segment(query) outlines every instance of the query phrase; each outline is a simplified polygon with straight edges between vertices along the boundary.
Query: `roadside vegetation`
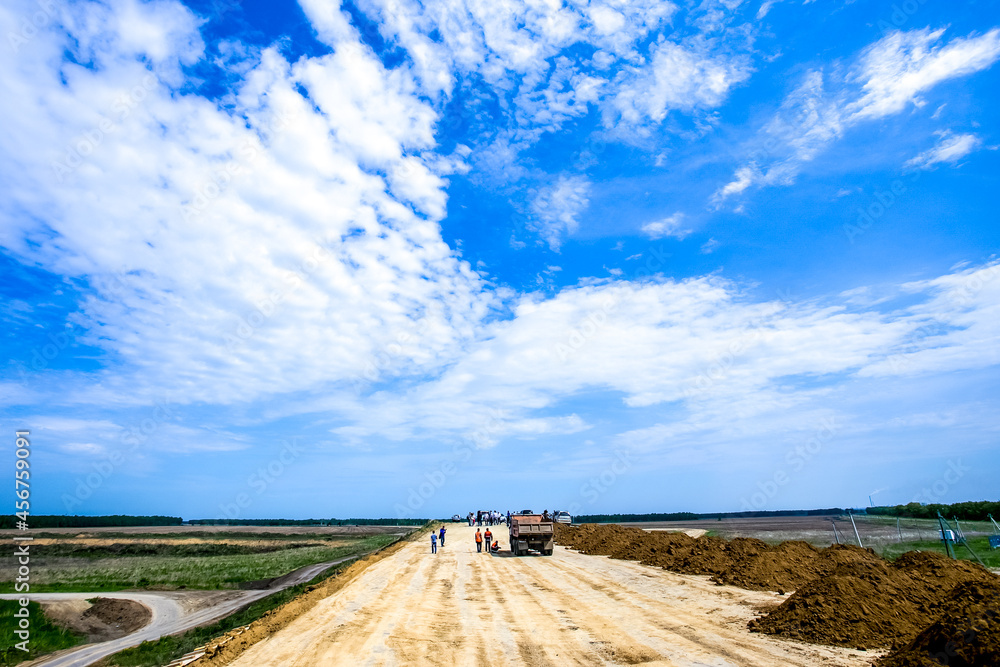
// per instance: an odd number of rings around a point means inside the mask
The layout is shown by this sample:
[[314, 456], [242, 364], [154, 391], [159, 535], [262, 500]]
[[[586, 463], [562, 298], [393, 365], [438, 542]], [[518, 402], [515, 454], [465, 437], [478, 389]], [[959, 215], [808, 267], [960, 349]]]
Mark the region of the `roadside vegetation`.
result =
[[[886, 545], [880, 554], [890, 560], [894, 560], [906, 552], [913, 551], [935, 552], [944, 555], [946, 554], [945, 547], [941, 541], [921, 541], [917, 542], [906, 542]], [[969, 537], [968, 541], [970, 546], [988, 568], [1000, 568], [1000, 549], [990, 549], [987, 537]], [[960, 545], [952, 545], [955, 555], [958, 559], [976, 562], [969, 550]]]
[[152, 667], [166, 664], [182, 656], [212, 639], [232, 630], [247, 625], [270, 611], [279, 607], [295, 598], [309, 588], [335, 575], [353, 563], [351, 560], [328, 570], [309, 582], [291, 587], [257, 601], [242, 610], [211, 625], [199, 627], [179, 635], [167, 636], [155, 641], [147, 641], [137, 646], [112, 655], [97, 664], [101, 667]]
[[38, 656], [78, 645], [85, 641], [85, 636], [53, 624], [45, 615], [37, 602], [29, 602], [30, 622], [30, 640], [27, 645], [30, 650], [26, 652], [22, 651], [14, 646], [22, 640], [14, 633], [19, 621], [13, 614], [22, 607], [17, 600], [0, 600], [0, 665], [15, 665]]
[[[265, 580], [281, 576], [299, 568], [383, 547], [397, 539], [393, 534], [329, 538], [323, 536], [296, 535], [282, 541], [261, 539], [261, 534], [242, 535], [229, 533], [225, 542], [198, 542], [176, 544], [177, 536], [169, 535], [170, 542], [157, 542], [148, 535], [130, 535], [120, 542], [113, 540], [100, 544], [67, 540], [33, 547], [32, 592], [103, 592], [127, 589], [206, 589], [237, 588], [241, 583]], [[0, 592], [13, 592], [14, 570], [3, 568]]]
[[[358, 559], [352, 559], [326, 571], [310, 581], [284, 590], [257, 601], [242, 610], [211, 625], [195, 628], [183, 634], [164, 637], [156, 641], [148, 641], [108, 657], [97, 663], [98, 667], [153, 667], [166, 664], [232, 630], [248, 625], [291, 601], [351, 566]], [[408, 541], [423, 539], [430, 530], [437, 528], [438, 524], [428, 522], [402, 539]], [[400, 538], [394, 536], [380, 536], [391, 537], [384, 546]]]

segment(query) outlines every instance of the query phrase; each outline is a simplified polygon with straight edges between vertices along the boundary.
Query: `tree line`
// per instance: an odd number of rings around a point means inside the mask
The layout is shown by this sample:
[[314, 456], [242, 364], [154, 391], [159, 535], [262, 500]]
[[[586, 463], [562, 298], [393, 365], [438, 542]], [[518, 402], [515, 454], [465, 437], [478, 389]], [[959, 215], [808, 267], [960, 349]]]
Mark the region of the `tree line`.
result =
[[[577, 515], [573, 517], [574, 523], [604, 523], [686, 521], [713, 519], [719, 520], [727, 518], [750, 518], [796, 516], [811, 516], [844, 514], [848, 510], [841, 508], [824, 508], [826, 509], [797, 510], [751, 511], [711, 513], [676, 512], [668, 513], [622, 514], [609, 514]], [[853, 510], [857, 513], [864, 510]]]
[[951, 504], [924, 504], [913, 502], [903, 505], [872, 507], [867, 510], [868, 514], [877, 515], [934, 519], [939, 512], [946, 518], [956, 517], [961, 520], [978, 521], [986, 521], [991, 513], [995, 519], [1000, 520], [1000, 501], [970, 501]]
[[386, 518], [370, 519], [353, 518], [351, 519], [302, 519], [298, 520], [292, 519], [193, 519], [186, 522], [192, 525], [254, 526], [383, 526], [388, 525], [393, 526], [400, 525], [417, 526], [425, 524], [429, 519]]
[[[64, 528], [115, 527], [138, 526], [159, 526], [182, 525], [182, 517], [158, 516], [145, 516], [113, 515], [103, 516], [29, 515], [27, 523], [29, 528]], [[19, 519], [12, 515], [0, 515], [0, 529], [12, 529], [16, 527]]]

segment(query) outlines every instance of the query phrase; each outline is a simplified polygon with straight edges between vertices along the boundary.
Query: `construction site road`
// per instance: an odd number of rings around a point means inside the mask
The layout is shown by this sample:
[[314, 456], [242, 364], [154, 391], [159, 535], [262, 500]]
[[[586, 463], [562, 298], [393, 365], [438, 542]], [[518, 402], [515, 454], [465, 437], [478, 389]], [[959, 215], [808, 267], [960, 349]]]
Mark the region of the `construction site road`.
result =
[[[149, 624], [137, 631], [118, 639], [73, 648], [41, 658], [31, 664], [48, 667], [86, 667], [105, 657], [146, 641], [154, 641], [164, 636], [183, 632], [192, 628], [211, 623], [229, 615], [257, 600], [289, 587], [309, 581], [325, 570], [360, 556], [353, 556], [304, 567], [276, 580], [269, 588], [258, 590], [198, 591], [69, 593], [30, 593], [26, 597], [35, 602], [87, 599], [99, 597], [133, 600], [146, 606], [153, 613]], [[17, 599], [25, 594], [2, 594], [0, 599]]]
[[557, 546], [553, 556], [513, 556], [507, 549], [505, 527], [491, 528], [504, 550], [496, 554], [476, 553], [473, 528], [463, 524], [449, 524], [446, 545], [431, 555], [429, 538], [405, 544], [399, 551], [371, 565], [345, 586], [271, 636], [264, 637], [230, 664], [234, 667], [325, 667], [367, 665], [594, 665], [637, 664], [683, 666], [868, 666], [876, 653], [798, 643], [749, 632], [746, 625], [757, 609], [777, 604], [782, 598], [775, 593], [749, 591], [711, 583], [707, 577], [681, 575], [631, 562], [581, 554]]

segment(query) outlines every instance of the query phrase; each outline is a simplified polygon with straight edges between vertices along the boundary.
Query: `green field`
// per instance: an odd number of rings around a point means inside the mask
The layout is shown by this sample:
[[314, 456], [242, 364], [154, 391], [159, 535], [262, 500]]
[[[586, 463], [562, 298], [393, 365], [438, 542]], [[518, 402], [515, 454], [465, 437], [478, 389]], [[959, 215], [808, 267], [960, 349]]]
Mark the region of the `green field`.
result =
[[[241, 553], [222, 555], [189, 555], [192, 550], [197, 551], [216, 545], [164, 545], [149, 549], [145, 555], [114, 556], [103, 552], [118, 550], [141, 549], [135, 545], [81, 546], [74, 551], [70, 545], [52, 545], [52, 550], [66, 555], [44, 557], [45, 547], [34, 549], [31, 588], [32, 592], [94, 592], [141, 588], [146, 589], [206, 589], [235, 588], [241, 583], [277, 577], [304, 566], [337, 559], [382, 547], [394, 541], [397, 536], [386, 534], [313, 541], [314, 546], [306, 546], [301, 543], [311, 537], [298, 535], [296, 541], [288, 540], [286, 548], [262, 550], [259, 534], [248, 536], [247, 545], [221, 545], [215, 552], [237, 550]], [[4, 570], [5, 580], [0, 582], [0, 592], [14, 592], [13, 571]], [[237, 540], [231, 532], [225, 539]], [[142, 535], [144, 541], [152, 536]]]
[[14, 646], [22, 640], [14, 632], [18, 620], [14, 615], [21, 605], [15, 600], [0, 600], [0, 665], [14, 665], [26, 660], [35, 658], [43, 654], [82, 644], [86, 637], [52, 624], [44, 615], [39, 604], [35, 602], [29, 602], [30, 620], [30, 639], [28, 644], [29, 652], [22, 651]]
[[[895, 544], [886, 544], [881, 554], [886, 558], [892, 560], [906, 552], [915, 550], [936, 552], [945, 555], [945, 549], [942, 541], [920, 541], [916, 542], [906, 542]], [[990, 550], [987, 537], [970, 537], [968, 540], [971, 547], [988, 568], [1000, 568], [1000, 550]], [[962, 560], [975, 561], [969, 550], [961, 546], [955, 546], [955, 555]]]

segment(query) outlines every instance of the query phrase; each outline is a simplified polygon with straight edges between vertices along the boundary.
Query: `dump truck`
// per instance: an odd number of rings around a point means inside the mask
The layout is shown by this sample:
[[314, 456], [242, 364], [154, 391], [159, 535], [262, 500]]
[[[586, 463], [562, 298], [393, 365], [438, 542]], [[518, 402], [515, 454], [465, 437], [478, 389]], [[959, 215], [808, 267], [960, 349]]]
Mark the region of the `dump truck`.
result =
[[552, 555], [554, 548], [554, 530], [553, 521], [537, 514], [511, 515], [509, 530], [509, 544], [514, 555], [519, 556], [527, 553], [530, 548], [544, 555]]

